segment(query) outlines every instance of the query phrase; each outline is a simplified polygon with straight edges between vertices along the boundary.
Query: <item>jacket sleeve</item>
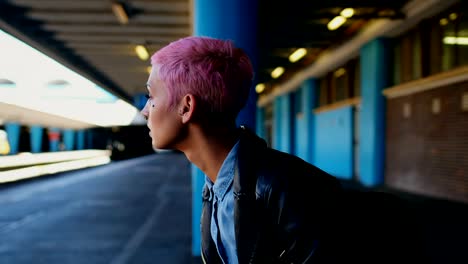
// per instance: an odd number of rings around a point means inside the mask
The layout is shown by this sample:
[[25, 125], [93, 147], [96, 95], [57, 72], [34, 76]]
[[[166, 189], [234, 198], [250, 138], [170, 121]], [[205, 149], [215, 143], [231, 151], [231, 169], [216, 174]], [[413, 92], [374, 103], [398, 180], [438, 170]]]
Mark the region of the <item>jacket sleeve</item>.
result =
[[277, 243], [276, 256], [277, 263], [332, 263], [333, 251], [332, 245], [335, 236], [334, 227], [338, 219], [338, 204], [341, 188], [336, 178], [305, 162], [290, 162], [294, 165], [289, 166], [287, 161], [286, 165], [276, 169], [266, 192], [267, 211], [274, 239]]

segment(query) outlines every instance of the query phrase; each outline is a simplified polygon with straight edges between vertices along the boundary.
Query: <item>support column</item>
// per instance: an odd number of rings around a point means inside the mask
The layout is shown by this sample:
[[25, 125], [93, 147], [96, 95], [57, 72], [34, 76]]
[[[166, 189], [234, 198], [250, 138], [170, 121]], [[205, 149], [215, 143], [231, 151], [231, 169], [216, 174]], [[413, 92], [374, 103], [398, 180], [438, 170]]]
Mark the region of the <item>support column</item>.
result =
[[75, 131], [71, 129], [67, 129], [65, 130], [64, 131], [64, 140], [65, 150], [70, 151], [74, 149], [74, 145]]
[[145, 93], [139, 93], [133, 96], [133, 101], [134, 105], [138, 110], [142, 110], [146, 104], [147, 100], [146, 95]]
[[19, 147], [20, 129], [21, 127], [19, 123], [13, 122], [8, 122], [10, 123], [5, 123], [5, 129], [7, 133], [7, 136], [10, 147], [10, 154], [17, 154], [18, 152]]
[[[232, 40], [236, 46], [246, 51], [252, 62], [255, 72], [256, 68], [257, 40], [256, 41], [257, 30], [257, 18], [258, 0], [193, 0], [194, 10], [194, 36], [205, 36]], [[193, 194], [192, 219], [193, 226], [192, 247], [192, 254], [195, 256], [200, 256], [200, 246], [201, 242], [200, 237], [201, 195], [204, 182], [204, 173], [195, 167], [192, 167], [192, 182]], [[257, 94], [252, 86], [246, 106], [242, 109], [237, 118], [236, 123], [245, 125], [255, 131], [255, 125]]]
[[265, 112], [264, 108], [257, 108], [256, 113], [256, 132], [258, 136], [264, 139], [266, 138], [265, 131]]
[[385, 100], [382, 94], [382, 90], [388, 86], [389, 82], [390, 51], [388, 39], [379, 38], [370, 42], [363, 47], [360, 52], [361, 60], [361, 104], [362, 106], [360, 114], [360, 145], [359, 158], [360, 174], [359, 179], [365, 186], [374, 186], [384, 183], [384, 177], [385, 126]]
[[48, 129], [49, 146], [49, 150], [50, 152], [54, 152], [59, 151], [60, 137], [60, 129], [52, 127]]
[[317, 100], [318, 82], [314, 79], [309, 79], [304, 81], [297, 93], [296, 101], [299, 114], [295, 114], [296, 122], [295, 150], [296, 150], [295, 154], [299, 157], [312, 164], [313, 160], [314, 138], [315, 132], [315, 117], [313, 111], [317, 106]]
[[294, 153], [294, 123], [293, 119], [294, 111], [293, 105], [294, 97], [292, 94], [288, 94], [276, 97], [274, 101], [273, 116], [273, 148], [285, 152], [290, 153]]
[[93, 139], [93, 131], [92, 129], [88, 129], [86, 132], [86, 138], [87, 144], [86, 142], [87, 149], [92, 149], [94, 148]]
[[76, 133], [77, 137], [76, 148], [78, 150], [83, 150], [84, 148], [85, 131], [83, 130], [78, 130]]
[[42, 143], [43, 131], [43, 127], [38, 125], [34, 125], [30, 127], [30, 138], [31, 152], [34, 153], [40, 153], [42, 150]]

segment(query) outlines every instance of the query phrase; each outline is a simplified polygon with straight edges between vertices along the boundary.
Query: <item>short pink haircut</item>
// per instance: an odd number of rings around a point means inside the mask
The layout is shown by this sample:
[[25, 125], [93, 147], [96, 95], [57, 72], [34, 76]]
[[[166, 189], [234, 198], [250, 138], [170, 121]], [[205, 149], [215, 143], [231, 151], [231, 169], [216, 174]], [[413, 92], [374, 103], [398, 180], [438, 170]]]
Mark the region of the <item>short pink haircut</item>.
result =
[[169, 95], [169, 107], [174, 107], [184, 95], [190, 93], [197, 98], [205, 114], [225, 118], [235, 118], [246, 103], [252, 85], [253, 73], [252, 65], [246, 53], [240, 49], [235, 47], [231, 41], [205, 37], [197, 37], [191, 36], [173, 42], [156, 52], [151, 58], [151, 64], [158, 69], [156, 78], [160, 79], [165, 85]]

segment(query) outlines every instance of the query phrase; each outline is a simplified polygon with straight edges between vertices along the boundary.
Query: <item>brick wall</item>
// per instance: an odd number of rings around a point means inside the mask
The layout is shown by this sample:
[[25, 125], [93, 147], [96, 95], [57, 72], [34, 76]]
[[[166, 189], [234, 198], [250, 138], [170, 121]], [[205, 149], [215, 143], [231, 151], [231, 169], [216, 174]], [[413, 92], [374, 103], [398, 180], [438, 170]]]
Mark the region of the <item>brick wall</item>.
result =
[[468, 110], [462, 110], [462, 96], [468, 97], [468, 82], [464, 82], [405, 96], [387, 100], [386, 141], [386, 157], [385, 182], [388, 186], [410, 192], [436, 197], [459, 201], [468, 203]]

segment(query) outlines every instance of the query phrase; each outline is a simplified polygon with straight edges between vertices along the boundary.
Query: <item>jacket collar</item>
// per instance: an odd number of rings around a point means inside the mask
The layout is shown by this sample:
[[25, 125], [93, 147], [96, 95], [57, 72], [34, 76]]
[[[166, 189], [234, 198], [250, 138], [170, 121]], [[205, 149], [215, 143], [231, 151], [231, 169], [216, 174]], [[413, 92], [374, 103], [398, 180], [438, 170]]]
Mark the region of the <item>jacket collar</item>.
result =
[[251, 263], [259, 237], [259, 218], [258, 211], [256, 207], [256, 184], [258, 175], [257, 170], [258, 166], [261, 161], [267, 146], [265, 141], [260, 138], [246, 127], [241, 126], [238, 154], [238, 169], [234, 176], [233, 187], [235, 202], [234, 208], [236, 243], [238, 254], [238, 259], [239, 263]]

